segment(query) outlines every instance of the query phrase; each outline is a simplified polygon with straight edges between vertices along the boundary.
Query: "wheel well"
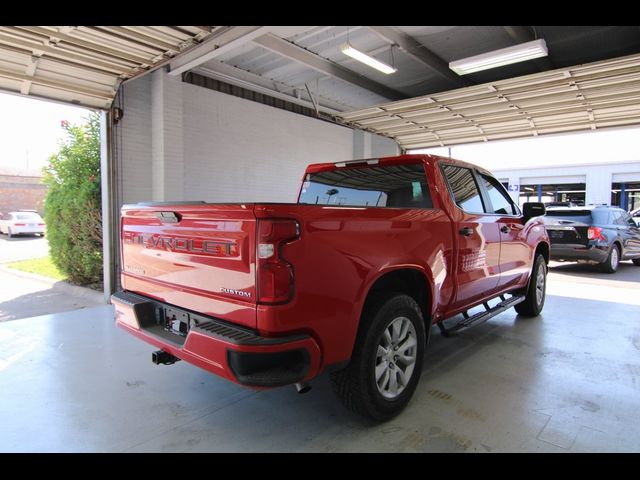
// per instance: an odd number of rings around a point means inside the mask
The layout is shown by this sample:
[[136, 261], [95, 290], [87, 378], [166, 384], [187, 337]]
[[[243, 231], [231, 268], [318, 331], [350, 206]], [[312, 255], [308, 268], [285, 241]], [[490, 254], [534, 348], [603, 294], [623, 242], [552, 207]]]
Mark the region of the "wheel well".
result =
[[387, 292], [394, 292], [403, 293], [413, 298], [420, 306], [427, 331], [430, 326], [431, 297], [426, 278], [420, 271], [413, 269], [399, 269], [385, 274], [378, 279], [371, 287], [367, 295], [364, 307], [381, 294]]
[[542, 254], [547, 264], [549, 263], [550, 259], [549, 245], [545, 242], [540, 242], [537, 247], [534, 255], [534, 259], [540, 253]]

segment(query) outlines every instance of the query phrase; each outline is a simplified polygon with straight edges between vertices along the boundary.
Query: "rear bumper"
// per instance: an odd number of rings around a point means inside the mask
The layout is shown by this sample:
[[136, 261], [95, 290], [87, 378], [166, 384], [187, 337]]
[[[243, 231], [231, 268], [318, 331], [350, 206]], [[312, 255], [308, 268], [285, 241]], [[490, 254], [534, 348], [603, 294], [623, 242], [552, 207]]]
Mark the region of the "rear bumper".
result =
[[[253, 387], [275, 387], [309, 380], [319, 374], [321, 357], [320, 348], [311, 335], [299, 334], [276, 338], [260, 336], [253, 331], [215, 318], [202, 316], [140, 295], [127, 292], [116, 292], [111, 298], [114, 305], [116, 322], [118, 326], [147, 342], [181, 359], [234, 382]], [[189, 324], [188, 332], [182, 336], [165, 329], [163, 321], [167, 307]]]
[[601, 263], [607, 260], [609, 248], [605, 245], [601, 246], [595, 245], [565, 244], [555, 244], [551, 243], [551, 260], [583, 260], [596, 263]]
[[13, 226], [9, 228], [11, 228], [12, 234], [20, 235], [21, 234], [40, 234], [45, 233], [45, 231], [44, 227], [17, 227]]

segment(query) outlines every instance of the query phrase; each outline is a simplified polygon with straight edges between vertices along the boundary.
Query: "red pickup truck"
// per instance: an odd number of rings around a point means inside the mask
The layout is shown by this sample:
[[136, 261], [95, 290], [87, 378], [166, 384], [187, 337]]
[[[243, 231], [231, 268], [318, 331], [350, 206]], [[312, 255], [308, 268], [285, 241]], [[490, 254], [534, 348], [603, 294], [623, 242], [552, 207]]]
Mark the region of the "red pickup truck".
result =
[[[430, 155], [405, 155], [397, 157], [310, 165], [306, 171], [296, 204], [212, 204], [190, 201], [123, 205], [121, 218], [122, 290], [112, 295], [117, 325], [158, 348], [152, 357], [156, 364], [170, 364], [181, 359], [238, 383], [258, 389], [293, 384], [303, 393], [310, 388], [307, 382], [327, 370], [335, 390], [344, 404], [355, 412], [380, 421], [394, 417], [408, 404], [419, 379], [432, 324], [436, 324], [445, 336], [483, 322], [513, 305], [520, 315], [537, 316], [544, 306], [549, 240], [541, 217], [545, 207], [538, 203], [524, 204], [522, 213], [500, 183], [489, 172], [468, 163]], [[482, 304], [486, 310], [470, 315], [467, 311]]]

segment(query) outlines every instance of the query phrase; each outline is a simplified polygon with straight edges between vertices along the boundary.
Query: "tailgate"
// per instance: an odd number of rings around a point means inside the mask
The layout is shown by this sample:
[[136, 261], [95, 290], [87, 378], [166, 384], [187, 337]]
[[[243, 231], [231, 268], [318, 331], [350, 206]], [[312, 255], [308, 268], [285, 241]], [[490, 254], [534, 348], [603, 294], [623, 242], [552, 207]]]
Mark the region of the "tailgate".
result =
[[127, 205], [123, 207], [121, 225], [122, 247], [122, 281], [124, 289], [152, 297], [164, 302], [201, 313], [255, 328], [256, 305], [255, 266], [255, 218], [252, 205], [177, 204]]
[[563, 220], [552, 220], [547, 218], [545, 221], [547, 231], [552, 244], [573, 245], [581, 245], [585, 246], [589, 244], [588, 233], [589, 226], [582, 223]]

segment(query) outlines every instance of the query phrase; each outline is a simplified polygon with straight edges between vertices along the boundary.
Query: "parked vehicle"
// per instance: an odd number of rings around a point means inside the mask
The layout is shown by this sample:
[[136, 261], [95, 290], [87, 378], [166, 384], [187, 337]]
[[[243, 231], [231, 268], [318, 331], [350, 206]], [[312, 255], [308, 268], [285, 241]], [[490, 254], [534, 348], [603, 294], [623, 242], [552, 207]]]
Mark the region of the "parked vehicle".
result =
[[620, 208], [608, 206], [564, 207], [549, 208], [544, 219], [551, 242], [551, 259], [562, 261], [584, 261], [600, 265], [601, 269], [608, 273], [616, 273], [620, 260], [632, 260], [635, 265], [640, 265], [640, 229], [629, 214]]
[[555, 207], [571, 207], [578, 206], [578, 204], [574, 202], [570, 201], [564, 201], [566, 202], [558, 201], [553, 201], [551, 202], [545, 202], [544, 204], [546, 208]]
[[630, 214], [637, 226], [640, 226], [640, 208], [630, 212]]
[[[523, 214], [500, 183], [487, 171], [467, 163], [429, 155], [406, 155], [398, 157], [312, 165], [307, 168], [296, 204], [220, 204], [168, 202], [125, 205], [121, 211], [122, 290], [112, 296], [118, 326], [160, 349], [151, 356], [156, 364], [170, 364], [181, 359], [240, 384], [258, 388], [295, 384], [301, 393], [309, 389], [308, 381], [325, 371], [330, 372], [333, 388], [348, 409], [377, 420], [388, 420], [407, 406], [420, 377], [425, 349], [433, 323], [446, 336], [478, 324], [513, 306], [520, 315], [537, 316], [544, 306], [549, 242], [541, 217], [545, 207], [540, 203], [526, 203]], [[469, 316], [466, 310], [485, 304], [486, 310]], [[465, 318], [452, 325], [453, 317], [462, 313]]]
[[44, 219], [35, 211], [16, 211], [3, 214], [0, 218], [0, 233], [8, 234], [9, 238], [18, 235], [28, 234], [44, 236], [46, 231], [46, 227]]

